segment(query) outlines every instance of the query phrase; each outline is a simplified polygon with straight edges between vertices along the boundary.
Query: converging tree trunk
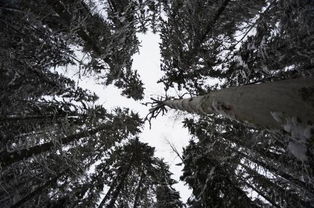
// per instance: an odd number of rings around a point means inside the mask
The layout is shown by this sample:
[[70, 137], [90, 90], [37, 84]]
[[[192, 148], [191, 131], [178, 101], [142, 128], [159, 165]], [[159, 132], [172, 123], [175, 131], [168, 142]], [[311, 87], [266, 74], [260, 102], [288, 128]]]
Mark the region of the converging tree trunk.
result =
[[308, 202], [304, 200], [295, 192], [286, 188], [284, 188], [278, 184], [274, 183], [271, 179], [257, 172], [250, 167], [241, 163], [240, 164], [246, 171], [249, 175], [246, 179], [247, 180], [251, 179], [253, 184], [256, 184], [259, 189], [271, 198], [277, 204], [287, 204], [288, 207], [312, 207], [309, 202]]
[[141, 172], [140, 179], [138, 185], [136, 189], [134, 202], [133, 207], [134, 208], [138, 207], [140, 197], [141, 191], [141, 189], [145, 175], [143, 169]]
[[118, 198], [118, 197], [124, 186], [124, 184], [131, 169], [131, 164], [129, 164], [121, 178], [119, 183], [118, 185], [112, 194], [111, 200], [110, 201], [107, 206], [107, 208], [113, 208], [115, 203]]
[[67, 169], [63, 171], [59, 173], [59, 174], [48, 181], [41, 186], [40, 186], [33, 191], [28, 194], [22, 198], [10, 207], [12, 208], [16, 208], [21, 206], [34, 197], [42, 192], [49, 187], [54, 185], [60, 177], [64, 175], [69, 169]]
[[187, 99], [169, 100], [164, 101], [163, 104], [171, 108], [186, 111], [191, 113], [206, 114], [214, 113], [223, 115], [232, 119], [252, 124], [255, 126], [270, 129], [284, 129], [289, 132], [293, 132], [293, 128], [302, 127], [308, 131], [305, 137], [310, 137], [308, 134], [313, 126], [314, 120], [314, 77], [309, 78], [302, 78], [280, 81], [269, 83], [249, 85], [229, 88], [211, 92], [205, 95]]
[[245, 185], [253, 190], [260, 196], [261, 196], [265, 199], [274, 207], [280, 208], [279, 204], [278, 206], [276, 202], [277, 201], [275, 201], [272, 199], [267, 195], [254, 186], [253, 186], [251, 182], [250, 184], [247, 180], [240, 176], [238, 176], [239, 180], [241, 180]]
[[279, 176], [285, 180], [288, 181], [295, 186], [299, 187], [300, 188], [309, 195], [312, 195], [313, 197], [314, 191], [310, 184], [306, 184], [306, 183], [296, 178], [289, 174], [284, 172], [281, 168], [277, 168], [270, 165], [262, 161], [257, 159], [261, 157], [252, 157], [248, 155], [243, 153], [243, 151], [241, 151], [233, 149], [233, 151], [240, 155], [241, 155], [242, 158], [245, 158], [250, 161], [258, 165]]
[[112, 182], [110, 187], [105, 196], [102, 200], [98, 207], [99, 208], [105, 207], [104, 206], [105, 204], [110, 197], [112, 192], [115, 187], [117, 183], [117, 177], [115, 177]]
[[[16, 151], [12, 152], [4, 151], [0, 153], [0, 163], [2, 168], [6, 167], [14, 163], [30, 157], [36, 155], [49, 151], [55, 146], [55, 142], [51, 141], [46, 143], [34, 146], [29, 148]], [[60, 139], [60, 143], [65, 144], [67, 144], [73, 141], [81, 139], [81, 138], [93, 135], [100, 131], [107, 129], [108, 129], [108, 124], [104, 124], [94, 129], [93, 129], [80, 132], [76, 134], [70, 135]]]

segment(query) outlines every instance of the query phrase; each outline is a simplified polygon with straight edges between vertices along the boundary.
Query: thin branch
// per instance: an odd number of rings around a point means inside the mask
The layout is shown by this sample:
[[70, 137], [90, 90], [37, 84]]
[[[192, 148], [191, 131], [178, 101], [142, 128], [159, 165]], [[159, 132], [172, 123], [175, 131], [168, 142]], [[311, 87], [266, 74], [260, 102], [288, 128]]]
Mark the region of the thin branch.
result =
[[171, 149], [177, 156], [178, 157], [180, 158], [181, 162], [183, 162], [183, 159], [175, 145], [168, 140], [170, 139], [166, 139], [166, 141], [170, 147]]
[[25, 13], [25, 12], [17, 8], [10, 7], [12, 8], [8, 7], [0, 7], [1, 10], [5, 10], [13, 12], [21, 13]]
[[218, 9], [212, 20], [209, 23], [206, 28], [204, 33], [202, 35], [199, 40], [194, 43], [194, 47], [192, 51], [194, 52], [197, 51], [202, 44], [205, 40], [208, 35], [212, 30], [213, 29], [215, 24], [217, 23], [219, 19], [226, 9], [228, 5], [231, 0], [224, 0], [224, 1]]
[[[241, 43], [248, 35], [252, 30], [252, 29], [256, 28], [256, 25], [261, 22], [264, 18], [265, 16], [272, 7], [278, 3], [276, 2], [278, 1], [274, 0], [268, 6], [262, 13], [258, 14], [259, 16], [259, 17], [249, 28], [244, 34], [241, 38], [240, 40], [239, 40], [234, 44], [229, 47], [231, 49], [235, 49], [237, 45]], [[229, 58], [226, 59], [229, 61], [236, 55], [234, 54]], [[227, 57], [235, 50], [231, 50], [226, 57]]]

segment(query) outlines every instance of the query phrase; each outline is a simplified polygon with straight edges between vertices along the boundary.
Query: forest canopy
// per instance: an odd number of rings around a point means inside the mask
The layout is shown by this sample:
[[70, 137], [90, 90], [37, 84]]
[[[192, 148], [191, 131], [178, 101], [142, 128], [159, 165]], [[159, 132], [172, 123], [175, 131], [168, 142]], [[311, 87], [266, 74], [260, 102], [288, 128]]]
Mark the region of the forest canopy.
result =
[[[0, 207], [122, 207], [172, 208], [249, 207], [314, 207], [314, 0], [217, 0], [38, 0], [34, 1], [14, 0], [0, 0]], [[66, 76], [63, 69], [68, 68], [81, 79], [86, 75], [94, 77], [101, 86], [115, 85], [126, 98], [142, 103], [145, 93], [145, 86], [138, 71], [132, 67], [134, 55], [141, 49], [138, 35], [151, 31], [160, 36], [161, 70], [163, 74], [159, 81], [164, 87], [164, 94], [144, 105], [152, 107], [146, 119], [130, 109], [119, 106], [112, 111], [97, 103], [98, 95], [79, 86], [75, 80]], [[140, 135], [145, 125], [149, 125], [152, 119], [167, 113], [171, 108], [186, 111], [183, 124], [191, 136], [188, 146], [184, 147], [182, 155], [174, 148], [180, 159], [183, 170], [180, 179], [193, 191], [186, 203], [182, 201], [168, 164], [163, 159], [155, 156], [155, 148], [141, 141]], [[174, 97], [167, 95], [172, 89], [179, 93]], [[219, 80], [218, 84], [213, 85], [211, 80]], [[190, 117], [188, 113], [195, 113], [199, 116]]]

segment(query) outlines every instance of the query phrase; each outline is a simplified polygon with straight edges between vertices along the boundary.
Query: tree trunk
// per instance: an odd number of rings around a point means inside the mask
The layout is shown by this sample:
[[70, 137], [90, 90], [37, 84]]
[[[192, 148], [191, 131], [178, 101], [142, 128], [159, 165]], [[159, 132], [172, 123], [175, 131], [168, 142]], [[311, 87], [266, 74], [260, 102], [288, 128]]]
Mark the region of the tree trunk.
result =
[[130, 171], [131, 165], [129, 165], [122, 176], [118, 185], [114, 191], [112, 195], [112, 197], [107, 207], [108, 208], [114, 208], [114, 205], [120, 193], [124, 186], [125, 180], [126, 180], [128, 175]]
[[21, 116], [11, 115], [3, 117], [0, 117], [0, 123], [11, 122], [9, 123], [24, 122], [32, 122], [30, 123], [42, 122], [53, 123], [51, 122], [57, 121], [61, 119], [65, 119], [65, 117], [68, 121], [77, 123], [77, 122], [81, 120], [85, 120], [87, 116], [86, 114], [81, 114], [71, 115], [64, 113], [66, 114], [57, 114], [37, 115], [33, 115]]
[[280, 129], [285, 128], [286, 131], [289, 131], [288, 126], [289, 122], [295, 125], [311, 126], [314, 122], [314, 78], [301, 78], [268, 83], [242, 86], [229, 88], [211, 92], [205, 95], [187, 99], [171, 100], [167, 100], [163, 104], [171, 108], [186, 111], [191, 113], [206, 114], [212, 114], [210, 113], [220, 114], [235, 120], [249, 123], [259, 127], [270, 129]]
[[135, 196], [133, 208], [139, 207], [138, 206], [138, 202], [140, 197], [141, 189], [143, 182], [144, 177], [145, 177], [143, 169], [141, 172], [140, 179], [138, 185], [136, 189], [136, 196]]
[[249, 176], [252, 180], [252, 183], [256, 184], [259, 188], [266, 192], [269, 196], [271, 198], [275, 201], [280, 203], [281, 204], [287, 203], [288, 207], [312, 207], [308, 201], [304, 201], [301, 197], [291, 190], [284, 188], [279, 185], [275, 184], [271, 179], [259, 173], [247, 166], [241, 163], [240, 164], [246, 171], [249, 175]]
[[[71, 19], [73, 19], [73, 14], [69, 13], [69, 11], [63, 6], [66, 5], [66, 1], [65, 0], [63, 4], [63, 0], [59, 1], [60, 0], [48, 0], [47, 2], [63, 20], [66, 22], [67, 26], [70, 26], [71, 22]], [[79, 27], [76, 31], [77, 35], [84, 41], [86, 45], [90, 46], [94, 53], [98, 56], [102, 56], [102, 51], [94, 40], [90, 37], [88, 33], [86, 33], [83, 27]], [[108, 57], [102, 57], [109, 65], [110, 61]], [[86, 15], [90, 12], [86, 10], [86, 12], [85, 10]], [[84, 4], [85, 4], [83, 0], [81, 3]]]
[[[43, 144], [31, 147], [31, 148], [19, 150], [20, 151], [10, 152], [4, 151], [0, 153], [0, 163], [2, 168], [4, 168], [14, 163], [30, 157], [36, 155], [46, 152], [50, 150], [55, 146], [54, 142], [51, 141]], [[73, 141], [78, 140], [81, 138], [96, 134], [98, 132], [102, 130], [105, 130], [109, 126], [105, 124], [97, 128], [91, 130], [87, 130], [79, 133], [68, 136], [60, 139], [60, 143], [65, 144], [67, 144]]]
[[28, 194], [13, 205], [12, 204], [11, 208], [16, 208], [21, 206], [26, 202], [30, 200], [37, 195], [38, 195], [44, 190], [49, 187], [53, 186], [61, 176], [69, 170], [70, 169], [67, 169], [61, 172], [56, 176], [51, 179], [41, 186], [40, 186], [36, 189]]
[[200, 47], [206, 39], [206, 38], [210, 33], [213, 29], [218, 20], [223, 13], [226, 9], [230, 1], [231, 0], [224, 0], [218, 9], [212, 20], [209, 22], [205, 30], [201, 36], [200, 37], [200, 38], [195, 41], [192, 51], [189, 53], [194, 54], [199, 50]]
[[106, 202], [109, 198], [111, 194], [111, 193], [116, 185], [117, 180], [117, 176], [112, 182], [110, 187], [105, 196], [102, 200], [98, 207], [98, 208], [102, 208], [105, 204]]
[[[109, 189], [106, 195], [101, 202], [98, 207], [98, 208], [102, 208], [105, 204], [108, 199], [109, 199], [110, 195], [111, 195], [111, 199], [109, 203], [106, 207], [109, 208], [113, 208], [114, 206], [114, 204], [118, 196], [124, 185], [124, 183], [130, 171], [131, 167], [131, 161], [127, 167], [126, 167], [124, 171], [122, 169], [121, 173], [122, 175], [120, 178], [119, 175], [117, 175]], [[112, 196], [111, 193], [114, 188], [119, 180], [119, 184], [118, 185], [112, 194]]]
[[270, 203], [271, 203], [273, 207], [281, 208], [278, 204], [265, 194], [255, 187], [249, 182], [247, 182], [247, 180], [242, 178], [241, 176], [238, 176], [239, 181], [240, 180], [247, 186], [253, 190], [259, 195], [263, 197], [265, 199]]
[[[273, 159], [268, 157], [266, 155], [262, 154], [254, 149], [250, 149], [250, 147], [248, 146], [241, 145], [235, 142], [239, 141], [241, 140], [237, 140], [229, 139], [233, 137], [229, 136], [231, 137], [222, 138], [232, 143], [227, 145], [229, 146], [228, 147], [232, 152], [236, 152], [237, 154], [243, 158], [247, 159], [247, 160], [256, 164], [266, 169], [271, 172], [271, 173], [281, 177], [282, 178], [290, 184], [292, 184], [305, 191], [309, 194], [314, 196], [314, 191], [313, 186], [312, 188], [310, 184], [307, 184], [296, 177], [287, 173], [286, 174], [287, 170], [283, 172], [283, 165], [279, 163], [276, 159], [274, 164], [272, 160], [269, 159]], [[232, 142], [236, 143], [236, 146], [233, 145]]]
[[241, 136], [234, 137], [232, 132], [227, 132], [225, 133], [220, 133], [220, 136], [221, 134], [223, 140], [224, 140], [230, 144], [235, 144], [239, 147], [242, 148], [247, 149], [252, 152], [257, 153], [267, 160], [272, 160], [277, 162], [279, 163], [282, 161], [279, 161], [279, 157], [281, 157], [283, 156], [279, 154], [271, 151], [268, 150], [270, 149], [263, 148], [256, 146], [251, 146], [253, 145], [248, 143], [250, 142], [244, 141], [241, 138], [240, 140]]
[[301, 181], [293, 176], [286, 173], [279, 168], [276, 168], [262, 161], [257, 159], [261, 157], [252, 157], [240, 151], [234, 149], [232, 150], [236, 152], [240, 155], [250, 161], [266, 169], [271, 172], [271, 173], [276, 175], [279, 176], [295, 186], [296, 186], [304, 191], [306, 191], [308, 195], [312, 195], [313, 197], [314, 192], [313, 188], [309, 185], [311, 184], [306, 184], [305, 182]]

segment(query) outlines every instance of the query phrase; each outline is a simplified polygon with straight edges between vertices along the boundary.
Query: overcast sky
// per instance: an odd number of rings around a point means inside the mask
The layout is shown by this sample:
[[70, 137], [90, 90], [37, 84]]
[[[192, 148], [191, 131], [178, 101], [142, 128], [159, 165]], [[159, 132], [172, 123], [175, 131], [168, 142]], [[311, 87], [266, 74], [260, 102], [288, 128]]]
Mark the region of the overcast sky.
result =
[[[140, 53], [134, 56], [133, 68], [138, 71], [145, 86], [145, 96], [144, 100], [140, 102], [120, 96], [121, 91], [113, 86], [106, 86], [97, 84], [93, 78], [85, 78], [78, 83], [81, 87], [86, 88], [96, 93], [99, 97], [97, 104], [102, 104], [107, 109], [113, 109], [117, 107], [127, 107], [134, 111], [139, 113], [144, 118], [148, 112], [148, 108], [140, 103], [147, 102], [152, 97], [164, 95], [164, 89], [162, 84], [157, 84], [157, 81], [161, 78], [163, 74], [160, 70], [160, 55], [159, 44], [160, 40], [158, 35], [148, 32], [145, 34], [137, 34], [141, 43]], [[156, 119], [152, 121], [152, 125], [150, 130], [148, 123], [145, 124], [145, 128], [140, 136], [140, 140], [149, 144], [150, 146], [155, 147], [155, 156], [162, 158], [170, 165], [170, 171], [174, 174], [172, 178], [180, 182], [174, 186], [180, 193], [182, 200], [185, 202], [191, 193], [187, 186], [182, 182], [179, 181], [179, 177], [182, 175], [181, 171], [183, 167], [175, 165], [181, 162], [179, 158], [172, 151], [170, 146], [167, 141], [171, 142], [181, 153], [182, 151], [182, 147], [185, 147], [188, 143], [190, 136], [185, 128], [182, 128], [182, 122], [183, 118], [182, 114], [174, 111], [170, 111], [164, 116], [160, 116]]]

